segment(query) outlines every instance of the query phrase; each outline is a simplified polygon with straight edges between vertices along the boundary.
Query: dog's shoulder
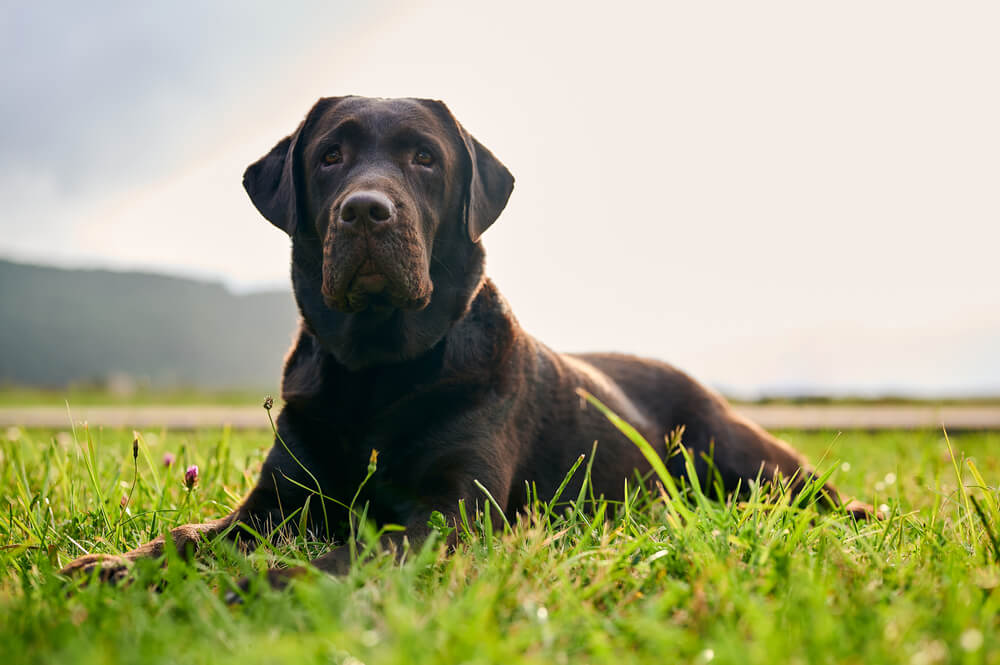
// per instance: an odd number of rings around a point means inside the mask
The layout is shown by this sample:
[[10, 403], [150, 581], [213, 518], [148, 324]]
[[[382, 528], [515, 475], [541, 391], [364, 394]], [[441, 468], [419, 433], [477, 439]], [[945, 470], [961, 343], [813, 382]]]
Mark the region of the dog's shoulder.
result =
[[524, 334], [506, 301], [491, 280], [485, 279], [465, 313], [455, 324], [446, 336], [446, 346], [444, 358], [445, 373], [462, 375], [477, 374], [495, 375], [503, 371]]
[[281, 390], [282, 399], [287, 403], [303, 402], [317, 395], [322, 390], [325, 354], [316, 338], [308, 328], [304, 321], [300, 321], [299, 328], [292, 346], [285, 358]]

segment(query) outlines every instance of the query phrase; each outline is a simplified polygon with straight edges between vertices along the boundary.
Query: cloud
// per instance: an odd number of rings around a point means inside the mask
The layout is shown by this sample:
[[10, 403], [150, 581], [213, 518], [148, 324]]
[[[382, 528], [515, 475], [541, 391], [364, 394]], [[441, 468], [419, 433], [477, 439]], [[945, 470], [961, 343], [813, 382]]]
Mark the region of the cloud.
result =
[[[248, 2], [104, 3], [31, 3], [8, 9], [8, 20], [0, 24], [0, 64], [6, 92], [0, 100], [0, 194], [5, 202], [3, 226], [6, 248], [38, 255], [52, 250], [53, 254], [101, 259], [95, 248], [81, 248], [76, 231], [142, 190], [195, 167], [227, 143], [242, 138], [247, 128], [247, 106], [274, 109], [274, 101], [267, 96], [273, 83], [298, 56], [298, 45], [346, 30], [356, 13], [354, 4], [311, 1], [296, 5], [303, 14], [290, 13], [276, 4], [257, 0]], [[105, 242], [105, 254], [113, 260], [120, 248]]]
[[231, 104], [256, 102], [255, 83], [268, 79], [295, 54], [298, 38], [313, 39], [324, 31], [334, 35], [352, 15], [347, 5], [325, 2], [300, 3], [301, 14], [290, 13], [274, 4], [259, 0], [247, 2], [107, 3], [31, 3], [10, 9], [3, 27], [3, 75], [6, 90], [0, 109], [0, 169], [26, 169], [50, 175], [63, 191], [75, 193], [103, 182], [143, 182], [197, 159], [202, 145], [219, 129], [214, 117]]

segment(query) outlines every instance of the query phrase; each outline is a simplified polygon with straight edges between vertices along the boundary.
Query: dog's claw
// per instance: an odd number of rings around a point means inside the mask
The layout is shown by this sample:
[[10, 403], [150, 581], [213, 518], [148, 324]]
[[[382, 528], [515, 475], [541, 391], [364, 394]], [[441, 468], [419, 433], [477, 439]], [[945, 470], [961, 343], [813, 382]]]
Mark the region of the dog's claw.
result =
[[239, 593], [233, 590], [230, 590], [225, 593], [224, 598], [225, 603], [230, 606], [243, 604], [244, 600], [243, 596]]
[[877, 510], [872, 505], [854, 500], [844, 505], [844, 510], [857, 521], [880, 520], [884, 520], [885, 516], [882, 512]]

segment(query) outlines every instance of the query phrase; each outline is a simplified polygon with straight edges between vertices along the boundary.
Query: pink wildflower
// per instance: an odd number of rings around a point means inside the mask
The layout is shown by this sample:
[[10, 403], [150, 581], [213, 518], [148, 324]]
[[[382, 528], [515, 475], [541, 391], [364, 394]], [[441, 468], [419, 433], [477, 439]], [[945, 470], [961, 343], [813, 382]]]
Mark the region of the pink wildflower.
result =
[[191, 465], [186, 471], [184, 475], [184, 481], [186, 486], [190, 491], [198, 481], [199, 470], [197, 465]]

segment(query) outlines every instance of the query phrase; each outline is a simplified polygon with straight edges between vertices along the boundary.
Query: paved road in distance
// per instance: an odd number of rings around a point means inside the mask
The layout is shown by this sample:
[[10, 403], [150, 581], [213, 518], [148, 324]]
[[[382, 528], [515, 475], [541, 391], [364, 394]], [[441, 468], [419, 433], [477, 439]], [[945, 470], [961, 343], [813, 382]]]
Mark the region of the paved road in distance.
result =
[[[1000, 405], [941, 406], [905, 405], [894, 406], [842, 405], [823, 406], [773, 405], [738, 405], [738, 411], [767, 429], [839, 430], [844, 429], [913, 429], [946, 427], [950, 429], [1000, 429]], [[0, 427], [70, 428], [70, 423], [109, 427], [188, 429], [221, 427], [228, 424], [235, 428], [269, 428], [268, 420], [262, 407], [216, 406], [172, 406], [89, 406], [72, 408], [68, 412], [65, 407], [0, 407]]]

